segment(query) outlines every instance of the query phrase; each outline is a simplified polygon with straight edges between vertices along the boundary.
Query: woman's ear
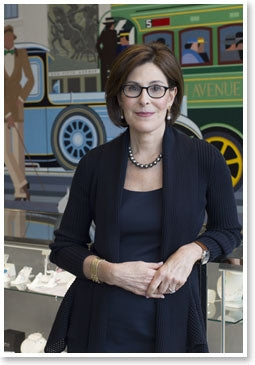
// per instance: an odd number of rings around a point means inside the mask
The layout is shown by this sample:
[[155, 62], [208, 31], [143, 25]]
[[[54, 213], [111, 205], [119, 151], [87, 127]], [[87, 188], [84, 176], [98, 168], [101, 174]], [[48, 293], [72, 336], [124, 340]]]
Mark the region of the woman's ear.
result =
[[171, 107], [174, 102], [175, 97], [177, 93], [177, 89], [175, 86], [173, 89], [169, 90], [169, 100], [168, 107], [172, 108]]
[[121, 96], [119, 93], [117, 96], [118, 103], [120, 108], [122, 108], [122, 105]]

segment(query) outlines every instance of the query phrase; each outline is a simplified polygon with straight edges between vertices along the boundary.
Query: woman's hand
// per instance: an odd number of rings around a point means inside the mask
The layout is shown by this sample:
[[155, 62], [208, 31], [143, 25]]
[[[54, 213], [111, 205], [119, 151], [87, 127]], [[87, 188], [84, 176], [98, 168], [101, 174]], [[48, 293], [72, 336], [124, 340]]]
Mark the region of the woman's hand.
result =
[[[112, 263], [105, 260], [99, 263], [97, 271], [98, 277], [100, 281], [105, 283], [109, 285], [114, 285], [118, 286], [135, 294], [145, 296], [147, 290], [154, 276], [157, 271], [163, 264], [163, 262], [157, 263], [151, 263], [140, 261], [136, 261], [120, 263]], [[90, 255], [84, 260], [83, 267], [84, 275], [90, 280], [90, 267], [91, 263], [96, 256]], [[164, 298], [164, 295], [156, 293], [151, 296], [153, 298]]]
[[146, 297], [155, 297], [154, 294], [172, 294], [183, 286], [187, 280], [189, 276], [196, 261], [200, 259], [202, 252], [202, 248], [195, 243], [193, 241], [192, 243], [181, 246], [175, 253], [171, 255], [163, 265], [158, 269], [153, 278], [146, 292]]
[[[163, 262], [157, 263], [150, 263], [142, 261], [135, 261], [133, 262], [126, 262], [117, 264], [113, 264], [112, 277], [110, 284], [118, 286], [133, 293], [137, 295], [145, 296], [147, 290], [157, 271], [163, 264]], [[151, 296], [153, 298], [164, 298], [164, 295], [160, 293], [152, 293]], [[103, 270], [103, 262], [100, 269]]]

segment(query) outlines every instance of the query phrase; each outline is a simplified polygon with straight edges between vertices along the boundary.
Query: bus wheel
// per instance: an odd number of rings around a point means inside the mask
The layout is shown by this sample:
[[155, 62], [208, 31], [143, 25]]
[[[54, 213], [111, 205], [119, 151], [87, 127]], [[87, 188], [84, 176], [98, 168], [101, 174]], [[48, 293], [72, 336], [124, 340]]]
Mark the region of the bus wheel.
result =
[[99, 116], [91, 108], [84, 106], [69, 106], [60, 112], [55, 121], [52, 129], [51, 138], [52, 148], [56, 158], [60, 166], [67, 170], [70, 169], [74, 169], [77, 165], [80, 159], [90, 150], [100, 144], [104, 143], [106, 139], [105, 128]]
[[226, 162], [230, 170], [231, 174], [233, 187], [235, 191], [241, 187], [242, 183], [243, 167], [242, 146], [241, 142], [236, 138], [234, 138], [231, 134], [224, 132], [220, 131], [210, 132], [204, 133], [204, 139], [208, 142], [215, 146], [221, 153], [225, 159]]

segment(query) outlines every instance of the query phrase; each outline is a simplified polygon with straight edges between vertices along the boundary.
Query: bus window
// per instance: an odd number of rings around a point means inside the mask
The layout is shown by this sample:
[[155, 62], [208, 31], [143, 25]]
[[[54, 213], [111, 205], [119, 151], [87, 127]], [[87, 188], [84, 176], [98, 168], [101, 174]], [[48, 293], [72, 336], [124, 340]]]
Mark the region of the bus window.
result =
[[173, 41], [174, 43], [173, 36], [173, 32], [167, 31], [157, 31], [155, 32], [151, 32], [144, 35], [143, 36], [143, 43], [158, 42], [162, 43], [166, 45], [173, 51], [174, 47]]
[[85, 91], [88, 92], [93, 92], [97, 91], [97, 81], [96, 77], [87, 77], [84, 79], [85, 85]]
[[219, 61], [218, 59], [219, 64], [232, 63], [243, 63], [243, 25], [241, 24], [236, 25], [231, 25], [223, 26], [218, 29], [218, 45], [219, 49], [218, 51], [219, 57]]
[[69, 93], [72, 92], [80, 92], [81, 90], [80, 82], [80, 78], [76, 78], [77, 77], [73, 78], [69, 78], [67, 83], [68, 87], [68, 91]]
[[63, 92], [63, 80], [61, 79], [53, 79], [52, 82], [52, 93], [56, 93], [58, 94], [62, 92]]
[[[26, 101], [27, 102], [38, 102], [42, 100], [44, 95], [44, 83], [43, 79], [44, 75], [43, 61], [38, 57], [29, 57], [30, 63], [34, 78], [34, 85]], [[22, 78], [21, 83], [25, 82], [25, 75], [23, 74]]]
[[181, 51], [180, 57], [182, 66], [205, 65], [212, 64], [212, 58], [211, 35], [211, 28], [193, 28], [191, 29], [186, 29], [180, 32], [180, 53]]

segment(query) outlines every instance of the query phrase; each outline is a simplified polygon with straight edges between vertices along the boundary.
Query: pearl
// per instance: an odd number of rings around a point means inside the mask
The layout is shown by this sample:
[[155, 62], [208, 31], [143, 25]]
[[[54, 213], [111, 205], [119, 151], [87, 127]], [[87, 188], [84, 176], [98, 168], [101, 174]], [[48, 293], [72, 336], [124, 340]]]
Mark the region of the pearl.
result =
[[128, 149], [129, 150], [128, 153], [130, 161], [136, 166], [140, 168], [146, 168], [144, 169], [150, 168], [156, 165], [163, 157], [164, 156], [160, 153], [158, 157], [152, 162], [148, 164], [142, 164], [136, 161], [134, 157], [133, 158], [133, 154], [131, 146], [129, 146]]

